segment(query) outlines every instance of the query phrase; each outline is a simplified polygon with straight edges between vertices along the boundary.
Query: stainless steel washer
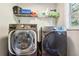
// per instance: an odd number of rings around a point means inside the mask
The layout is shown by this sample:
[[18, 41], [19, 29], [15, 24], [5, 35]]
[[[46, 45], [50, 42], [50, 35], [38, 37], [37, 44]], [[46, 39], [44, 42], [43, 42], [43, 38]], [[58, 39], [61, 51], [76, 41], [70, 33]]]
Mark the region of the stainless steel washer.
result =
[[10, 24], [9, 29], [8, 43], [8, 45], [9, 53], [13, 55], [37, 55], [37, 25], [35, 24]]

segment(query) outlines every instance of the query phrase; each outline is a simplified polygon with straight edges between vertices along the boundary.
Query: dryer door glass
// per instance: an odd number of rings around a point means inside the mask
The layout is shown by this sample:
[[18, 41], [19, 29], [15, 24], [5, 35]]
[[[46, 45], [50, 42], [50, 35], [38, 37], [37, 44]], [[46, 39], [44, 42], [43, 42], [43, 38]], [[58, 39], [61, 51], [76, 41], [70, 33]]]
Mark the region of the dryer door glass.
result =
[[67, 41], [66, 32], [62, 31], [64, 32], [54, 31], [53, 32], [49, 32], [45, 37], [43, 41], [43, 47], [44, 51], [45, 51], [50, 55], [54, 56], [67, 55], [66, 51], [67, 53]]
[[58, 55], [56, 45], [56, 36], [54, 31], [49, 33], [45, 36], [45, 37], [43, 41], [43, 49], [50, 55]]

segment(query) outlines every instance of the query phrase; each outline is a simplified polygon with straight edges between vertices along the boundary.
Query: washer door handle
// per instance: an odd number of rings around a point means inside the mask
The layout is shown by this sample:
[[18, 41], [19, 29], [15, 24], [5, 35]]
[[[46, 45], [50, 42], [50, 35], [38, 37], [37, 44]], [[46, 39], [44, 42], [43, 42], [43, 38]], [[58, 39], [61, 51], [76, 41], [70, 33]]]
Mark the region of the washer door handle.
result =
[[10, 53], [15, 55], [16, 54], [12, 52], [10, 41], [12, 40], [10, 40], [11, 36], [11, 35], [14, 31], [14, 30], [10, 32], [8, 38], [8, 48]]

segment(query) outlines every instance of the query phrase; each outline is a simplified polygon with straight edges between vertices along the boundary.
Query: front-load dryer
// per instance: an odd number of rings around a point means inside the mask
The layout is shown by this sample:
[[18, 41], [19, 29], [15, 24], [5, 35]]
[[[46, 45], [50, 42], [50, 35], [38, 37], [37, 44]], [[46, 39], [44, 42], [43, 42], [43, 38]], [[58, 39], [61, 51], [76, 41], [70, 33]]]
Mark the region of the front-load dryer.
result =
[[35, 24], [10, 24], [9, 27], [9, 32], [8, 41], [8, 45], [9, 55], [20, 56], [18, 55], [23, 56], [32, 56], [37, 55], [37, 25]]
[[66, 56], [67, 54], [67, 36], [66, 31], [62, 30], [64, 31], [58, 30], [57, 31], [54, 27], [50, 26], [46, 26], [48, 27], [43, 27], [41, 31], [42, 31], [42, 55], [45, 56]]

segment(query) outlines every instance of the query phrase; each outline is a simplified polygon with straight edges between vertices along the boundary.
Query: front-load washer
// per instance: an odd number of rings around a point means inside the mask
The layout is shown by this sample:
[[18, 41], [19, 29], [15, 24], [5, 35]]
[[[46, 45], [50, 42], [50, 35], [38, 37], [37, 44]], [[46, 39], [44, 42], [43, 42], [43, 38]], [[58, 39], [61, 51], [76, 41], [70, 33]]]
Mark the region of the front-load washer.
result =
[[9, 27], [9, 32], [8, 41], [8, 45], [9, 55], [20, 56], [32, 56], [37, 55], [37, 36], [38, 38], [37, 33], [37, 25], [35, 24], [10, 24]]
[[62, 30], [56, 30], [54, 27], [50, 26], [45, 26], [47, 27], [43, 27], [41, 31], [42, 31], [42, 55], [45, 56], [66, 56], [67, 54], [67, 35], [65, 30], [61, 31]]

